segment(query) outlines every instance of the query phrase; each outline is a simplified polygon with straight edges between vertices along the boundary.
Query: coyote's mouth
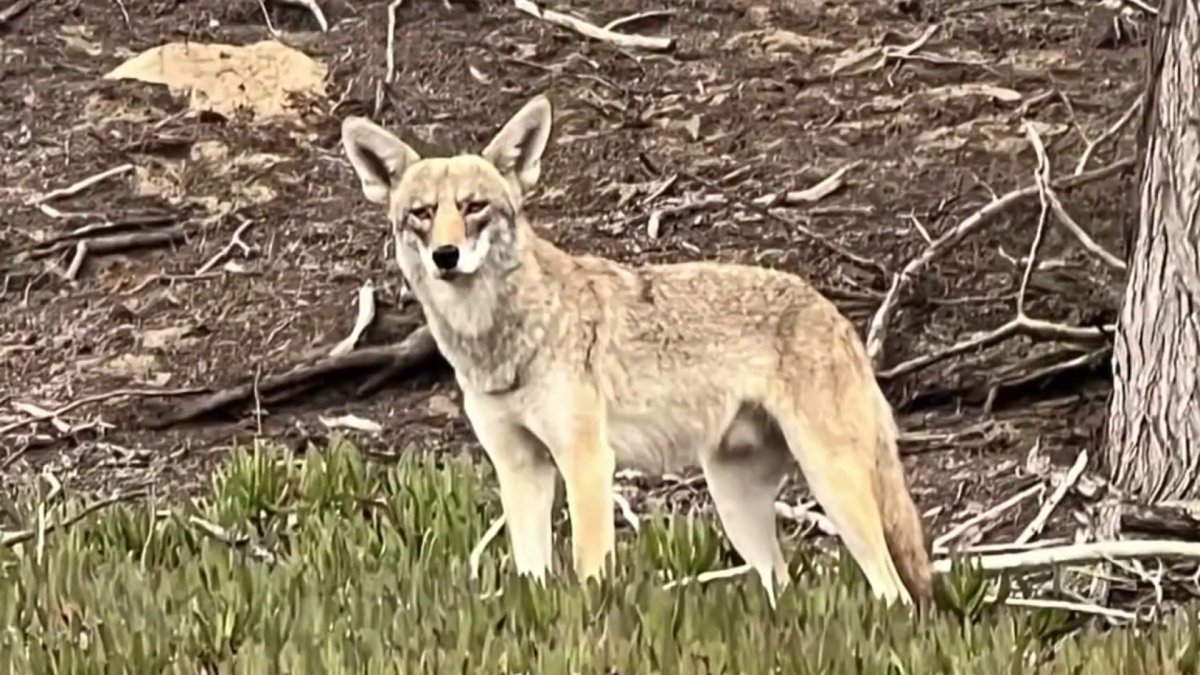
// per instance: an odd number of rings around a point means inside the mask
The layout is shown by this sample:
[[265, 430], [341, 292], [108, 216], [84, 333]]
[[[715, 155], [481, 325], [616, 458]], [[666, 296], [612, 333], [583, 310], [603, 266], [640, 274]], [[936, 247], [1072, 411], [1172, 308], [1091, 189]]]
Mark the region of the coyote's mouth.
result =
[[460, 271], [456, 269], [452, 269], [450, 270], [437, 270], [434, 274], [435, 278], [444, 282], [451, 283], [466, 276]]

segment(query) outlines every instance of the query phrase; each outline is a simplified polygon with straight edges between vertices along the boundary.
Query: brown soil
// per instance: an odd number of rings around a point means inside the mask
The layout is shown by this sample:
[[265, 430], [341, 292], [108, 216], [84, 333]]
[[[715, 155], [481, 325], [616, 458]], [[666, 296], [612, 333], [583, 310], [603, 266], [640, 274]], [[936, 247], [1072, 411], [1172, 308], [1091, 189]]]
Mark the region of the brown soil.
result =
[[[370, 278], [384, 307], [398, 305], [399, 277], [387, 251], [384, 219], [364, 200], [339, 146], [339, 122], [348, 114], [366, 114], [432, 148], [473, 151], [531, 94], [548, 92], [560, 116], [532, 215], [563, 246], [635, 262], [704, 259], [750, 261], [803, 273], [854, 319], [863, 335], [894, 274], [927, 247], [920, 228], [937, 238], [997, 194], [1032, 183], [1037, 162], [1020, 124], [1022, 114], [1037, 122], [1058, 176], [1070, 174], [1084, 148], [1120, 116], [1139, 89], [1142, 46], [1097, 41], [1094, 18], [1072, 4], [958, 0], [830, 2], [791, 0], [677, 2], [674, 15], [628, 29], [677, 37], [673, 53], [657, 55], [618, 49], [546, 24], [493, 0], [409, 0], [397, 13], [395, 83], [384, 87], [387, 1], [322, 0], [332, 30], [321, 34], [305, 10], [266, 4], [285, 41], [329, 66], [325, 97], [300, 102], [297, 121], [260, 123], [214, 114], [195, 115], [161, 86], [100, 79], [132, 52], [175, 40], [244, 44], [270, 37], [256, 2], [41, 0], [0, 30], [0, 303], [0, 429], [27, 416], [13, 404], [33, 403], [49, 409], [115, 390], [219, 388], [282, 370], [314, 348], [330, 348], [354, 323], [356, 288]], [[935, 532], [1029, 484], [1026, 455], [1036, 442], [1060, 467], [1097, 442], [1109, 380], [1107, 362], [1020, 384], [1021, 375], [1079, 354], [1060, 345], [1017, 338], [886, 382], [886, 392], [900, 411], [914, 492]], [[151, 485], [168, 493], [197, 486], [232, 443], [257, 431], [300, 445], [329, 433], [317, 417], [353, 413], [384, 425], [382, 437], [354, 434], [369, 449], [387, 454], [412, 451], [477, 452], [444, 367], [405, 376], [367, 400], [349, 398], [333, 385], [320, 396], [163, 430], [147, 429], [140, 420], [180, 399], [117, 396], [82, 405], [62, 415], [64, 430], [46, 422], [9, 429], [0, 438], [0, 483], [47, 468], [89, 486]], [[1040, 210], [1036, 197], [1006, 210], [992, 225], [925, 269], [905, 296], [888, 339], [887, 365], [936, 350], [1009, 320]], [[1052, 222], [1026, 300], [1029, 315], [1086, 327], [1114, 320], [1121, 282]], [[89, 257], [74, 281], [61, 279], [75, 246], [36, 259], [19, 253], [83, 224], [146, 217], [181, 225], [186, 236], [172, 245]], [[1068, 210], [1104, 247], [1123, 256], [1122, 226], [1136, 216], [1132, 171], [1061, 194]], [[775, 209], [770, 219], [745, 201], [810, 186], [854, 161], [844, 188], [813, 205]], [[832, 64], [856, 48], [908, 45], [937, 24], [923, 48], [862, 74], [830, 73]], [[128, 161], [139, 168], [51, 205], [83, 218], [51, 217], [26, 200]], [[241, 269], [191, 278], [244, 225], [251, 254], [229, 256]], [[570, 8], [600, 24], [647, 8], [631, 0], [572, 4]], [[655, 238], [646, 225], [652, 210], [720, 193], [726, 202], [664, 215]], [[1134, 153], [1132, 132], [1096, 151], [1091, 168]], [[854, 264], [800, 233], [801, 226], [881, 266]], [[1034, 503], [1003, 519], [987, 540], [1028, 522]], [[1005, 88], [980, 93], [965, 84]]]

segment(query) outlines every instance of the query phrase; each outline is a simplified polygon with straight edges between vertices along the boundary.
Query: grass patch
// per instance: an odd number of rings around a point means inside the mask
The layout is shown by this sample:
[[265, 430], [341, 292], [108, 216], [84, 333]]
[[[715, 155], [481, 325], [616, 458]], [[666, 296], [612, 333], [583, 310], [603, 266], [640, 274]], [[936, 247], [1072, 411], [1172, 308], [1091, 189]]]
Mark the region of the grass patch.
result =
[[[918, 625], [901, 606], [889, 609], [870, 599], [860, 572], [844, 558], [839, 565], [818, 565], [803, 551], [794, 556], [796, 587], [784, 592], [774, 613], [752, 577], [663, 591], [666, 578], [697, 573], [718, 565], [726, 546], [715, 523], [663, 517], [646, 520], [641, 534], [623, 538], [613, 580], [584, 587], [560, 577], [542, 588], [516, 577], [507, 558], [508, 542], [500, 537], [485, 555], [479, 580], [468, 580], [467, 554], [500, 509], [488, 467], [461, 461], [406, 460], [392, 467], [365, 463], [352, 446], [339, 444], [299, 460], [282, 450], [238, 451], [214, 479], [207, 498], [161, 511], [147, 503], [119, 504], [96, 512], [67, 528], [0, 549], [0, 673], [418, 673], [481, 672], [586, 673], [1185, 673], [1197, 669], [1197, 619], [1179, 615], [1150, 630], [1103, 631], [1059, 611], [1009, 609], [980, 603], [981, 576], [962, 572], [945, 581], [943, 592], [952, 609]], [[71, 497], [48, 504], [40, 486], [26, 486], [9, 505], [10, 518], [28, 526], [65, 520], [85, 506]], [[558, 533], [559, 569], [568, 561], [563, 533]]]

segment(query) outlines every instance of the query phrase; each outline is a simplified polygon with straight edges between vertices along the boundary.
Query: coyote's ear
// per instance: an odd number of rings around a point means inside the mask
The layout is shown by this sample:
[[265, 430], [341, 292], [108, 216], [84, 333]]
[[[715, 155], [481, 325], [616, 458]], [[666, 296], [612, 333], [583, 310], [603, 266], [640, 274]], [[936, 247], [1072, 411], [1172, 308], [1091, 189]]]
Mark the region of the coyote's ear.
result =
[[381, 204], [387, 203], [389, 192], [404, 171], [406, 167], [420, 159], [418, 153], [396, 136], [380, 126], [362, 117], [350, 116], [343, 121], [341, 139], [344, 150], [360, 181], [364, 194], [369, 201]]
[[540, 160], [548, 142], [552, 127], [552, 106], [545, 95], [538, 95], [529, 101], [508, 121], [483, 150], [482, 156], [492, 163], [506, 176], [515, 176], [521, 188], [527, 190], [536, 184], [540, 174]]

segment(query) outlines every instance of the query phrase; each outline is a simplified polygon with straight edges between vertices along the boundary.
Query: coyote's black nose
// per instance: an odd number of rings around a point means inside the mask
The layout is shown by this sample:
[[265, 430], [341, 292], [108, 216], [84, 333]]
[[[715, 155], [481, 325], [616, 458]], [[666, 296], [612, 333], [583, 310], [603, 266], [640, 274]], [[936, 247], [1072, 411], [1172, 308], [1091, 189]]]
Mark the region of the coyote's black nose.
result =
[[433, 261], [438, 268], [444, 271], [448, 271], [454, 269], [457, 265], [459, 258], [459, 251], [457, 247], [453, 245], [443, 245], [435, 249], [432, 253], [432, 257]]

